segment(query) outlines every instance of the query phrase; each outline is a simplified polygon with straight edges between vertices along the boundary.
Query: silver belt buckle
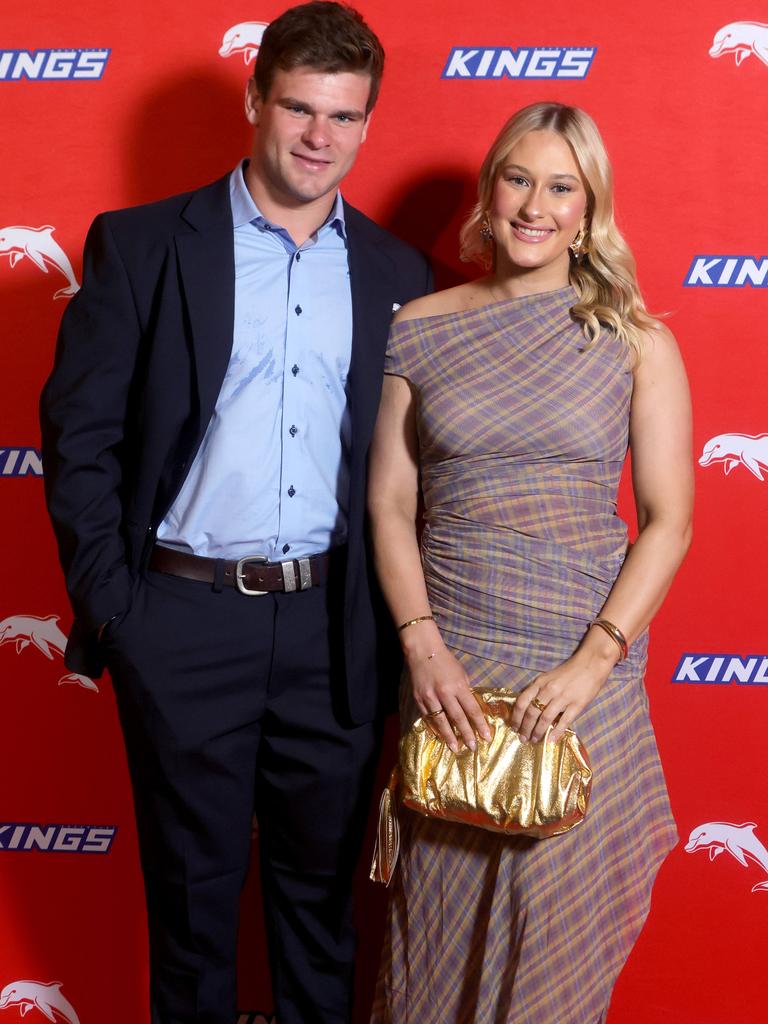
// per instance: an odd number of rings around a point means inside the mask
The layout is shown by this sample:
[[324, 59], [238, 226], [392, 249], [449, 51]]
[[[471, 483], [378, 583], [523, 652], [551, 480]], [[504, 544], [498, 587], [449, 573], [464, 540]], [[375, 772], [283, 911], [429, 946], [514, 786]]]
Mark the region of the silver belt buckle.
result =
[[247, 596], [263, 596], [269, 592], [247, 588], [242, 581], [245, 579], [244, 567], [249, 563], [266, 564], [269, 558], [263, 555], [253, 555], [244, 557], [237, 561], [235, 573], [235, 584], [238, 591]]

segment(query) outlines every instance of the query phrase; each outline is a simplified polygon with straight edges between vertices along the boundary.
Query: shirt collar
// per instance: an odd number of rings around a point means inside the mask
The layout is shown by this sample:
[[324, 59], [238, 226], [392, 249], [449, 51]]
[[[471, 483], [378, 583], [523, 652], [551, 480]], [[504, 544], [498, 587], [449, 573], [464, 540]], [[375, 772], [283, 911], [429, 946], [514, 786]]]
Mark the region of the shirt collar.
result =
[[[238, 228], [252, 222], [258, 227], [264, 228], [268, 225], [273, 228], [282, 227], [268, 221], [259, 210], [246, 186], [243, 173], [248, 161], [242, 161], [233, 171], [230, 177], [230, 197], [234, 228]], [[334, 203], [327, 219], [321, 227], [333, 226], [342, 238], [346, 239], [346, 230], [344, 205], [341, 193], [337, 191]]]

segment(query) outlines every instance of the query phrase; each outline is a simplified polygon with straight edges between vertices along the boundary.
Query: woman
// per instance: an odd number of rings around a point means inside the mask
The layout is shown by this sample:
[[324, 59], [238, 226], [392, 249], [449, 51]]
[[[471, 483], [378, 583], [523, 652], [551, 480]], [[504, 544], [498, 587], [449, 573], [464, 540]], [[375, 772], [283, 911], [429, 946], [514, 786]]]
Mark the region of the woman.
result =
[[[659, 607], [691, 540], [692, 477], [689, 398], [683, 366], [672, 334], [646, 312], [636, 283], [633, 259], [613, 220], [610, 164], [596, 126], [582, 110], [541, 102], [521, 110], [504, 127], [481, 166], [477, 205], [462, 231], [462, 256], [483, 261], [490, 271], [481, 279], [416, 300], [399, 311], [390, 337], [382, 402], [371, 456], [369, 501], [378, 574], [406, 656], [405, 726], [421, 714], [454, 749], [489, 734], [470, 687], [503, 686], [518, 692], [514, 725], [525, 738], [539, 741], [553, 722], [555, 739], [572, 726], [590, 753], [595, 776], [586, 820], [570, 833], [547, 839], [513, 838], [402, 813], [402, 847], [389, 907], [388, 929], [373, 1016], [376, 1024], [594, 1024], [605, 1019], [612, 987], [646, 917], [654, 874], [677, 839], [649, 716], [644, 680], [648, 623]], [[631, 548], [616, 509], [616, 491], [629, 440], [639, 535]], [[420, 547], [416, 524], [419, 489], [426, 508]]]

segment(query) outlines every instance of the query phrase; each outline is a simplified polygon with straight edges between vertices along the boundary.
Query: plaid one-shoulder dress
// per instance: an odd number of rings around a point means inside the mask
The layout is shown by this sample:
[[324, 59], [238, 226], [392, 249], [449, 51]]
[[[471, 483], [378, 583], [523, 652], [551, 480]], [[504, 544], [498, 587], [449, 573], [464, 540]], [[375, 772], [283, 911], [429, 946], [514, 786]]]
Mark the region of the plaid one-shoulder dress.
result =
[[[520, 689], [570, 656], [605, 600], [626, 555], [628, 530], [616, 512], [616, 493], [627, 448], [632, 379], [627, 349], [607, 331], [590, 347], [570, 313], [576, 295], [570, 287], [465, 311], [401, 322], [392, 328], [385, 371], [408, 379], [415, 390], [425, 522], [421, 553], [431, 605], [446, 642], [465, 667], [471, 683]], [[643, 686], [648, 635], [642, 635], [574, 726], [593, 760], [594, 780], [588, 818], [571, 833], [543, 840], [504, 837], [478, 829], [432, 821], [401, 811], [402, 848], [388, 906], [387, 929], [372, 1019], [373, 1024], [592, 1024], [604, 1020], [613, 985], [646, 917], [657, 868], [677, 840]]]

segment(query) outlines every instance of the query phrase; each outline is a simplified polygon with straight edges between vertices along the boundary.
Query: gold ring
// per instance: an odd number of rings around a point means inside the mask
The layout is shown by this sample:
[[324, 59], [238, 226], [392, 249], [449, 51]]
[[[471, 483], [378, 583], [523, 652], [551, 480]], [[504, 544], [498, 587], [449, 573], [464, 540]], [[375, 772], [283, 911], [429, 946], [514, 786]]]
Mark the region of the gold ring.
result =
[[548, 706], [541, 702], [535, 697], [531, 702], [532, 705], [540, 711], [545, 711]]
[[444, 708], [440, 708], [436, 710], [425, 714], [424, 713], [423, 718], [432, 718], [444, 713]]

